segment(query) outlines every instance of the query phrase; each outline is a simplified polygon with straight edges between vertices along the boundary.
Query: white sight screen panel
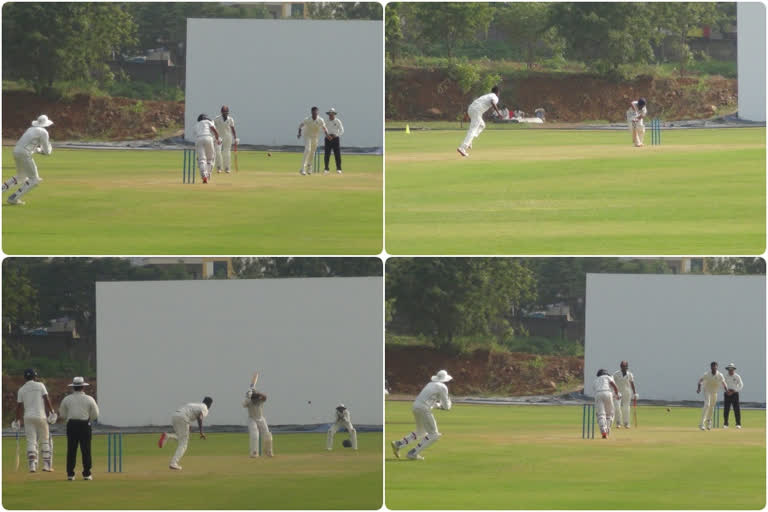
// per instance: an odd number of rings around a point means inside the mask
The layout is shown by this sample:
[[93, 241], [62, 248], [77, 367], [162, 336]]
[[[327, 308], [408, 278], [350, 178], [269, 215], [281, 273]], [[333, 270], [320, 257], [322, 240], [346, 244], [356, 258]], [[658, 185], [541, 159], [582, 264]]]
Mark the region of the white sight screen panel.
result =
[[585, 394], [593, 396], [592, 383], [598, 369], [605, 368], [612, 373], [617, 370], [621, 360], [628, 359], [641, 399], [677, 400], [702, 400], [696, 393], [697, 380], [708, 370], [711, 361], [717, 361], [723, 374], [728, 362], [734, 362], [745, 384], [740, 396], [741, 401], [765, 402], [766, 321], [765, 276], [657, 275], [588, 274], [586, 299]]
[[340, 141], [343, 147], [383, 148], [383, 28], [382, 21], [276, 20], [187, 19], [187, 36], [185, 103], [185, 138], [193, 141], [193, 127], [199, 114], [206, 113], [213, 119], [222, 105], [227, 104], [236, 123], [236, 130], [242, 144], [276, 146], [304, 144], [296, 136], [299, 123], [309, 115], [311, 106], [319, 107], [321, 117], [327, 120], [326, 111], [335, 107], [346, 130]]
[[382, 277], [361, 278], [321, 278], [123, 282], [99, 282], [96, 286], [98, 399], [101, 423], [120, 426], [168, 425], [175, 409], [188, 402], [200, 402], [206, 394], [215, 399], [206, 425], [246, 425], [246, 415], [242, 403], [254, 372], [261, 372], [257, 388], [268, 396], [264, 414], [271, 425], [330, 423], [335, 406], [341, 401], [349, 408], [354, 424], [382, 425], [383, 392], [382, 317]]

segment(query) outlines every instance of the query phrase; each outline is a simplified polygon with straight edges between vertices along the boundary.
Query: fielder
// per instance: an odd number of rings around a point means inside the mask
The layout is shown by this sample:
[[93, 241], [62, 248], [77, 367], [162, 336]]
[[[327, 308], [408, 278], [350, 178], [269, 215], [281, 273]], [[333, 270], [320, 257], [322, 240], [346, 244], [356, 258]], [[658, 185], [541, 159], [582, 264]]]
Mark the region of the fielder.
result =
[[639, 98], [638, 100], [632, 101], [629, 109], [627, 110], [626, 115], [628, 125], [632, 138], [633, 145], [636, 147], [642, 147], [645, 131], [643, 119], [646, 114], [647, 116], [646, 101], [644, 98]]
[[706, 373], [699, 379], [697, 387], [697, 394], [701, 392], [703, 383], [704, 397], [704, 402], [701, 422], [699, 426], [700, 430], [710, 430], [712, 426], [713, 411], [717, 401], [719, 388], [722, 386], [723, 390], [727, 393], [728, 389], [723, 375], [718, 370], [718, 362], [711, 362], [710, 371]]
[[234, 119], [229, 114], [229, 107], [225, 105], [221, 107], [221, 114], [214, 119], [214, 125], [222, 140], [221, 144], [216, 146], [216, 162], [217, 172], [221, 174], [223, 165], [225, 173], [230, 173], [231, 149], [233, 143], [236, 145], [240, 142], [236, 135]]
[[263, 407], [267, 397], [263, 394], [252, 388], [247, 391], [245, 399], [242, 404], [248, 411], [248, 428], [250, 443], [249, 453], [252, 458], [259, 457], [258, 446], [259, 448], [259, 437], [263, 435], [264, 447], [264, 452], [268, 457], [273, 457], [273, 439], [266, 420], [263, 415]]
[[610, 426], [613, 422], [614, 416], [614, 406], [613, 402], [614, 394], [617, 401], [620, 401], [622, 397], [613, 379], [606, 370], [600, 369], [597, 373], [597, 377], [593, 382], [593, 386], [595, 406], [595, 412], [601, 432], [602, 438], [606, 439], [610, 432]]
[[639, 399], [636, 391], [633, 374], [628, 371], [629, 366], [627, 361], [621, 361], [620, 366], [620, 370], [613, 373], [613, 378], [616, 385], [622, 398], [615, 403], [615, 428], [621, 428], [623, 422], [624, 428], [630, 428], [630, 401]]
[[172, 417], [172, 425], [175, 433], [162, 433], [158, 442], [158, 446], [162, 448], [168, 439], [176, 439], [178, 444], [177, 449], [170, 462], [169, 468], [175, 470], [183, 470], [179, 463], [187, 448], [191, 423], [197, 421], [199, 428], [200, 438], [204, 440], [207, 438], [203, 432], [203, 419], [207, 416], [213, 400], [209, 397], [205, 397], [201, 403], [189, 403], [176, 410]]
[[37, 167], [31, 156], [35, 153], [49, 155], [53, 152], [47, 128], [54, 123], [45, 115], [41, 115], [35, 120], [18, 141], [13, 152], [17, 174], [2, 184], [2, 191], [4, 192], [22, 181], [21, 187], [7, 198], [7, 202], [12, 205], [22, 205], [26, 203], [20, 198], [42, 181], [38, 173]]
[[441, 436], [438, 430], [435, 418], [430, 409], [436, 407], [445, 410], [450, 410], [452, 404], [445, 383], [451, 381], [452, 377], [444, 370], [440, 370], [422, 390], [415, 400], [412, 409], [417, 429], [400, 440], [394, 441], [391, 444], [395, 457], [399, 458], [399, 452], [400, 448], [418, 440], [418, 444], [407, 453], [407, 458], [414, 460], [424, 460], [420, 452], [436, 442]]
[[15, 431], [23, 427], [25, 432], [26, 440], [26, 446], [29, 472], [33, 473], [37, 471], [38, 461], [38, 444], [39, 444], [43, 462], [42, 471], [53, 472], [52, 459], [52, 453], [48, 423], [56, 423], [57, 416], [52, 407], [45, 385], [37, 381], [38, 375], [34, 369], [30, 368], [24, 371], [25, 384], [19, 389], [17, 397], [16, 420], [11, 424]]
[[343, 404], [339, 404], [335, 410], [335, 423], [331, 426], [327, 432], [327, 442], [326, 447], [328, 451], [332, 451], [335, 433], [342, 427], [345, 427], [350, 436], [351, 446], [354, 450], [358, 450], [356, 431], [353, 425], [352, 425], [349, 411]]
[[318, 143], [318, 137], [322, 131], [328, 137], [328, 132], [323, 118], [318, 116], [319, 107], [311, 107], [311, 116], [304, 119], [299, 125], [297, 138], [301, 138], [303, 130], [305, 145], [302, 164], [300, 171], [301, 176], [313, 173], [313, 157], [316, 151]]
[[217, 145], [221, 145], [222, 141], [218, 132], [215, 127], [213, 122], [208, 118], [206, 114], [199, 114], [194, 130], [196, 142], [195, 146], [199, 169], [203, 183], [208, 183], [214, 163], [215, 156], [213, 135], [215, 139]]
[[499, 86], [494, 86], [491, 92], [480, 97], [474, 100], [468, 108], [468, 114], [470, 118], [470, 125], [466, 136], [463, 142], [456, 150], [464, 157], [469, 156], [468, 150], [472, 148], [472, 143], [474, 138], [478, 137], [485, 127], [485, 123], [482, 117], [485, 112], [491, 108], [501, 117], [502, 115], [497, 106], [499, 102]]

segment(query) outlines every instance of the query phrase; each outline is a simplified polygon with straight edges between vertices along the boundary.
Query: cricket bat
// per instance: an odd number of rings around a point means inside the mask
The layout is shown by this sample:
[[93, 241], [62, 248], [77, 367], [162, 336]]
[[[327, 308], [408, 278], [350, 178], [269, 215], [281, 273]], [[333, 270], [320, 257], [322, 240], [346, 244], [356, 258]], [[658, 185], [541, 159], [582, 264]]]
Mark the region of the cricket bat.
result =
[[239, 172], [238, 150], [238, 146], [236, 142], [234, 145], [234, 164], [235, 172]]
[[18, 472], [20, 465], [20, 446], [19, 433], [20, 432], [16, 431], [16, 443], [15, 464], [15, 471]]
[[637, 399], [633, 399], [633, 417], [634, 427], [636, 428], [638, 427], [637, 412]]
[[251, 389], [254, 389], [258, 380], [259, 376], [259, 373], [257, 372], [256, 371], [253, 375], [251, 382], [251, 386], [250, 384]]

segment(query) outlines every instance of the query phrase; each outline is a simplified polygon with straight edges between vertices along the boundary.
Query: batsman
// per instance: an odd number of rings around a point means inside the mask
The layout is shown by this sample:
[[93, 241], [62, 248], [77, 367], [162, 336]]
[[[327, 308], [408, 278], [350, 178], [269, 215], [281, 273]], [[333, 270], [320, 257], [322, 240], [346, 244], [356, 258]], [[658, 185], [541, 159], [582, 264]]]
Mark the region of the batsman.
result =
[[242, 406], [248, 410], [248, 429], [250, 442], [249, 449], [250, 457], [254, 458], [259, 457], [259, 439], [261, 435], [264, 445], [264, 454], [269, 457], [273, 457], [273, 439], [266, 420], [263, 414], [263, 409], [267, 396], [255, 390], [259, 374], [255, 373], [252, 379], [250, 387], [246, 393]]

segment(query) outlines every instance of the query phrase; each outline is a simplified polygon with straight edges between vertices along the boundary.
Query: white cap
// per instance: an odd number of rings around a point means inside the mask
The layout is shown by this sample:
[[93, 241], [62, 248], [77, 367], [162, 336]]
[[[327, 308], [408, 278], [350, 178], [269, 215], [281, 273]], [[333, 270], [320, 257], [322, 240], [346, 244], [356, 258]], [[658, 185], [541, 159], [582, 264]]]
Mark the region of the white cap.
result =
[[337, 410], [339, 408], [346, 408], [343, 403], [339, 403], [337, 406]]
[[336, 112], [335, 108], [331, 107], [329, 111], [326, 112], [327, 115], [333, 114], [337, 114], [337, 110]]
[[736, 367], [734, 363], [730, 363], [730, 364], [726, 366], [726, 369], [736, 369]]
[[72, 383], [68, 385], [68, 387], [83, 386], [89, 386], [89, 384], [85, 382], [83, 377], [79, 376], [74, 377], [74, 378]]
[[36, 120], [31, 123], [33, 127], [47, 127], [53, 124], [53, 121], [50, 120], [47, 116], [48, 115], [40, 115]]
[[440, 370], [437, 374], [431, 377], [431, 381], [434, 382], [440, 382], [442, 383], [451, 381], [454, 378], [448, 374], [446, 370]]

